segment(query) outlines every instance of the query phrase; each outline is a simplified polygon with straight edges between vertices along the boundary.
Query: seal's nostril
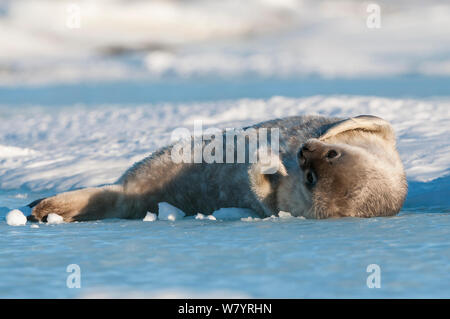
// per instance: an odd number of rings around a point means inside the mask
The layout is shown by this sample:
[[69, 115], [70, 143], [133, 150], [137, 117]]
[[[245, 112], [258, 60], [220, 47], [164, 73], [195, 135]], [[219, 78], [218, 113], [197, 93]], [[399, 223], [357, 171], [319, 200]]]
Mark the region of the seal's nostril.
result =
[[317, 148], [316, 145], [315, 145], [311, 143], [307, 143], [303, 145], [301, 149], [304, 151], [302, 152], [310, 153], [315, 152]]
[[304, 155], [303, 148], [301, 148], [298, 153], [297, 156], [300, 166], [302, 166], [302, 167], [306, 165], [307, 160], [305, 156]]

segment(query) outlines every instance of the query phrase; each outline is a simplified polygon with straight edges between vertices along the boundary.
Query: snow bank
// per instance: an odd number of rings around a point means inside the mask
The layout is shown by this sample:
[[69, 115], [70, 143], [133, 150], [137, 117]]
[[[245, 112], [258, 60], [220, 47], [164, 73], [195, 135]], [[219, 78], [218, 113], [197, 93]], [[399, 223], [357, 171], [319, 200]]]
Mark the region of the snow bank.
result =
[[163, 202], [158, 204], [159, 211], [158, 218], [161, 220], [166, 220], [173, 221], [181, 219], [185, 216], [185, 213], [179, 209], [165, 202]]
[[6, 215], [6, 221], [8, 225], [13, 226], [22, 226], [26, 224], [27, 223], [27, 219], [25, 215], [19, 210], [17, 209], [15, 209], [11, 211]]

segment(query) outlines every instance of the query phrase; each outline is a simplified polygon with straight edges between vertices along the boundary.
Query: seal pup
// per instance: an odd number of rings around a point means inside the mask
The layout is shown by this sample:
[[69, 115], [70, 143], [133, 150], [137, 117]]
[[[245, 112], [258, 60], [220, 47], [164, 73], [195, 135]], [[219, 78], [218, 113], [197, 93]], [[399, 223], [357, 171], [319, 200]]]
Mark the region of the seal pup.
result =
[[[220, 208], [233, 207], [252, 209], [262, 217], [276, 215], [281, 211], [289, 212], [294, 216], [303, 216], [307, 218], [316, 218], [393, 216], [400, 211], [407, 193], [407, 186], [404, 169], [397, 150], [394, 130], [388, 122], [375, 116], [363, 115], [347, 119], [318, 116], [295, 116], [263, 122], [234, 133], [233, 140], [243, 136], [248, 143], [247, 131], [252, 130], [258, 133], [268, 129], [278, 129], [278, 153], [267, 151], [255, 163], [249, 160], [251, 153], [249, 146], [245, 146], [245, 161], [231, 163], [220, 160], [211, 162], [203, 159], [198, 162], [192, 160], [194, 155], [190, 156], [191, 161], [173, 161], [173, 154], [181, 145], [176, 143], [161, 149], [131, 167], [115, 184], [71, 191], [33, 202], [30, 221], [45, 221], [48, 214], [55, 213], [63, 217], [66, 222], [94, 220], [110, 218], [142, 219], [148, 211], [158, 214], [158, 203], [166, 202], [191, 215], [198, 213], [211, 214]], [[212, 140], [201, 140], [201, 150], [211, 148]], [[226, 140], [230, 134], [223, 131], [214, 140]], [[233, 144], [233, 159], [239, 156], [237, 144]], [[194, 147], [195, 142], [192, 138], [185, 143]], [[263, 145], [258, 145], [256, 153], [263, 151]], [[271, 142], [264, 146], [272, 150]], [[211, 154], [218, 154], [216, 149]]]

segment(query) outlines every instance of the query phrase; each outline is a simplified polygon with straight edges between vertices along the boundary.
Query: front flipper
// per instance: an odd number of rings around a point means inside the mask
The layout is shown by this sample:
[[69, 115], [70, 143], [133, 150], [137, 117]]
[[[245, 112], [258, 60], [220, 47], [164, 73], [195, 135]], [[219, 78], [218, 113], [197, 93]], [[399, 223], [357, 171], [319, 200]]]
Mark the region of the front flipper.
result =
[[341, 140], [347, 136], [355, 135], [360, 135], [361, 132], [365, 132], [377, 135], [387, 141], [389, 145], [395, 147], [396, 139], [394, 130], [390, 123], [383, 119], [372, 115], [362, 115], [355, 117], [338, 122], [326, 130], [318, 139], [324, 142], [332, 142]]

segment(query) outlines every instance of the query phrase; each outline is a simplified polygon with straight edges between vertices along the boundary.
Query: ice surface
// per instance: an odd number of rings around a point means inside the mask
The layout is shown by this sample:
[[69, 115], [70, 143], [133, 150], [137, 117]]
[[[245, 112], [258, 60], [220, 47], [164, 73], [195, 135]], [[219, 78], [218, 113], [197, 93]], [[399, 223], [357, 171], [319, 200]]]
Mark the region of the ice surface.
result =
[[158, 215], [158, 219], [162, 220], [166, 220], [173, 221], [181, 219], [185, 216], [185, 213], [176, 207], [165, 202], [163, 202], [158, 204], [159, 211]]
[[[164, 291], [178, 292], [176, 296], [193, 297], [216, 291], [215, 297], [229, 296], [226, 291], [257, 298], [365, 298], [450, 297], [448, 282], [448, 232], [450, 221], [448, 213], [423, 210], [403, 213], [392, 218], [315, 220], [277, 219], [257, 222], [227, 221], [206, 223], [195, 219], [174, 223], [110, 220], [97, 222], [62, 224], [57, 227], [45, 227], [45, 223], [38, 229], [12, 227], [0, 222], [0, 275], [0, 297], [30, 297], [53, 298], [89, 296], [157, 296]], [[370, 289], [366, 287], [367, 266], [374, 263], [380, 265], [382, 273], [382, 289]], [[75, 263], [81, 266], [82, 289], [66, 289], [67, 278], [66, 266]]]
[[[112, 220], [60, 224], [57, 228], [41, 224], [39, 229], [28, 227], [12, 227], [0, 220], [0, 298], [46, 298], [115, 296], [120, 297], [195, 296], [245, 296], [261, 298], [333, 298], [367, 298], [450, 297], [448, 266], [450, 253], [448, 242], [450, 225], [449, 213], [450, 147], [448, 136], [450, 124], [450, 101], [446, 98], [415, 99], [362, 96], [314, 96], [307, 98], [274, 97], [270, 99], [244, 99], [196, 103], [132, 105], [76, 105], [59, 108], [0, 106], [0, 145], [34, 152], [15, 151], [14, 156], [0, 156], [0, 212], [2, 219], [13, 207], [22, 207], [32, 201], [72, 189], [114, 182], [130, 165], [169, 143], [172, 130], [178, 127], [191, 128], [195, 119], [203, 120], [204, 127], [241, 127], [272, 118], [290, 115], [315, 114], [338, 116], [353, 116], [359, 114], [374, 114], [390, 120], [396, 129], [400, 154], [405, 164], [409, 183], [409, 196], [399, 216], [389, 218], [314, 220], [294, 218], [269, 217], [261, 220], [233, 209], [217, 222], [192, 218], [173, 223]], [[75, 263], [81, 266], [82, 289], [66, 289], [66, 266]], [[382, 289], [370, 289], [366, 287], [367, 264], [379, 264], [382, 272]]]
[[11, 226], [22, 226], [26, 224], [27, 223], [27, 219], [25, 215], [19, 210], [17, 209], [15, 209], [11, 211], [6, 215], [6, 223]]
[[212, 213], [214, 214], [213, 215], [216, 219], [221, 220], [239, 220], [242, 218], [255, 217], [259, 217], [256, 213], [249, 209], [235, 208], [222, 208]]

